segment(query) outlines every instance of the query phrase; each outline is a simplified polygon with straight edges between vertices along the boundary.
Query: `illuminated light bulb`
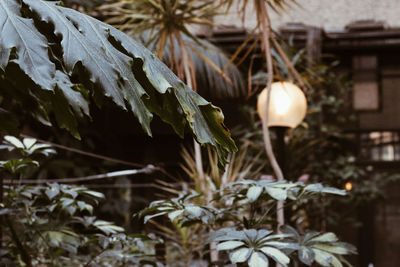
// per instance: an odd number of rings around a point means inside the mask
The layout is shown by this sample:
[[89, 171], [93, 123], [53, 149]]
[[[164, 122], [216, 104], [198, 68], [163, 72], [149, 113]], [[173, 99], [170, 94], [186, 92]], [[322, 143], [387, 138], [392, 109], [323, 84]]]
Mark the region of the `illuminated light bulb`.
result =
[[287, 93], [283, 90], [279, 90], [275, 92], [275, 96], [277, 100], [275, 104], [276, 113], [280, 115], [284, 115], [289, 110], [291, 103], [291, 101]]
[[353, 187], [353, 186], [352, 182], [346, 182], [345, 186], [345, 190], [347, 191], [351, 191]]
[[[270, 102], [268, 116], [268, 126], [280, 126], [294, 128], [300, 124], [306, 115], [307, 105], [306, 97], [305, 96], [301, 89], [292, 83], [288, 82], [274, 82], [271, 86]], [[267, 88], [265, 88], [258, 97], [257, 108], [260, 118], [263, 118], [266, 113], [265, 106], [266, 108]]]

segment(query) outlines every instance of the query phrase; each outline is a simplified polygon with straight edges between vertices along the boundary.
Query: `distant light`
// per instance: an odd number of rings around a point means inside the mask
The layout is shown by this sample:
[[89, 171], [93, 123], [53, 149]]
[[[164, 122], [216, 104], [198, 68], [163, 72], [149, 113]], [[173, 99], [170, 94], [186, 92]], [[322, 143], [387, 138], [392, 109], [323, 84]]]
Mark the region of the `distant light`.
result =
[[[300, 124], [306, 115], [307, 103], [305, 96], [301, 89], [292, 83], [288, 82], [273, 82], [271, 88], [268, 122], [268, 126], [280, 126], [294, 128]], [[265, 106], [266, 106], [267, 88], [265, 88], [258, 97], [257, 108], [260, 118], [263, 118], [266, 113]]]
[[353, 186], [352, 182], [346, 182], [345, 186], [345, 190], [347, 191], [351, 191], [353, 187]]

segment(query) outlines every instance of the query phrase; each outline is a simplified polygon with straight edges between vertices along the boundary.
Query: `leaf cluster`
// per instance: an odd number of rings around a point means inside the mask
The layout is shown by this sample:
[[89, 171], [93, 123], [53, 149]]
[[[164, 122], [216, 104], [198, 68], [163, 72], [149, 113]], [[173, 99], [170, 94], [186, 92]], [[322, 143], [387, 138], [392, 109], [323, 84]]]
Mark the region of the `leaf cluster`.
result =
[[51, 126], [53, 115], [59, 127], [67, 129], [76, 137], [80, 138], [77, 118], [90, 117], [90, 103], [101, 106], [104, 96], [110, 99], [122, 109], [133, 113], [147, 134], [151, 135], [150, 124], [154, 113], [163, 120], [171, 125], [178, 135], [183, 136], [186, 127], [195, 134], [196, 140], [202, 144], [211, 144], [218, 152], [221, 162], [225, 162], [227, 152], [237, 151], [234, 143], [223, 124], [223, 116], [221, 110], [203, 99], [184, 84], [160, 61], [144, 47], [125, 34], [106, 24], [74, 10], [60, 6], [57, 1], [15, 0], [5, 0], [0, 3], [0, 44], [2, 52], [0, 56], [0, 81], [1, 95], [8, 100], [7, 105], [13, 112], [21, 106], [41, 122]]
[[[207, 205], [198, 205], [194, 200], [200, 194], [186, 194], [175, 198], [155, 201], [151, 203], [149, 207], [140, 212], [138, 216], [144, 216], [145, 223], [158, 216], [166, 215], [171, 222], [185, 228], [192, 228], [196, 223], [212, 229], [220, 229], [210, 234], [208, 241], [217, 243], [216, 250], [221, 251], [230, 251], [229, 258], [231, 263], [236, 264], [245, 262], [250, 266], [269, 266], [269, 258], [284, 266], [288, 265], [292, 259], [300, 261], [309, 266], [315, 261], [322, 266], [342, 266], [342, 262], [347, 262], [342, 256], [355, 253], [355, 248], [347, 243], [339, 242], [336, 236], [332, 233], [321, 234], [317, 232], [309, 231], [303, 236], [293, 228], [288, 226], [282, 229], [282, 233], [275, 233], [271, 228], [274, 224], [271, 208], [275, 207], [277, 201], [299, 201], [305, 198], [313, 198], [321, 194], [346, 195], [345, 191], [330, 187], [325, 187], [320, 184], [311, 184], [295, 183], [284, 181], [256, 180], [244, 180], [231, 183], [224, 188], [215, 192], [215, 199]], [[234, 228], [226, 228], [226, 224], [234, 225]], [[220, 201], [226, 203], [221, 206]]]
[[311, 231], [302, 236], [295, 229], [289, 226], [283, 226], [281, 234], [273, 234], [274, 231], [262, 229], [261, 230], [251, 229], [238, 230], [226, 228], [210, 233], [209, 241], [218, 242], [217, 249], [218, 251], [226, 250], [230, 251], [229, 258], [232, 263], [239, 263], [246, 262], [250, 267], [261, 266], [269, 266], [269, 258], [286, 267], [297, 256], [300, 262], [308, 266], [312, 265], [314, 261], [323, 266], [328, 267], [332, 266], [337, 267], [343, 266], [342, 262], [346, 264], [350, 265], [342, 256], [356, 253], [356, 249], [352, 245], [343, 242], [339, 242], [335, 234], [330, 232], [326, 233], [313, 232]]
[[[154, 245], [158, 240], [142, 235], [127, 235], [122, 227], [118, 226], [111, 222], [99, 219], [93, 214], [95, 206], [106, 197], [102, 193], [91, 190], [83, 186], [73, 186], [55, 183], [35, 186], [19, 185], [13, 180], [7, 186], [3, 186], [4, 195], [0, 208], [0, 223], [1, 229], [7, 229], [3, 234], [3, 246], [0, 252], [0, 265], [11, 266], [15, 264], [23, 266], [43, 265], [60, 266], [124, 266], [128, 265], [136, 266], [146, 262], [156, 266], [154, 259]], [[11, 169], [1, 168], [10, 171], [12, 175], [17, 176], [23, 175], [26, 171], [22, 163], [39, 165], [39, 161], [35, 161], [30, 158], [40, 155], [47, 157], [55, 152], [50, 146], [40, 144], [33, 138], [20, 139], [6, 135], [1, 148], [14, 152], [21, 152], [21, 158], [2, 161], [0, 166], [4, 167], [11, 166]]]

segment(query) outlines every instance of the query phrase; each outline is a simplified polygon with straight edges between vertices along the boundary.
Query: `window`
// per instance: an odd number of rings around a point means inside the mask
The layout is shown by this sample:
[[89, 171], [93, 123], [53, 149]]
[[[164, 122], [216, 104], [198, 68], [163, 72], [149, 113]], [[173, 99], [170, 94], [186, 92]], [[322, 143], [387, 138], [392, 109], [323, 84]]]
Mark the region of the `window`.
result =
[[361, 146], [360, 155], [362, 160], [375, 161], [400, 161], [400, 136], [399, 132], [389, 131], [373, 131], [375, 132], [361, 133]]

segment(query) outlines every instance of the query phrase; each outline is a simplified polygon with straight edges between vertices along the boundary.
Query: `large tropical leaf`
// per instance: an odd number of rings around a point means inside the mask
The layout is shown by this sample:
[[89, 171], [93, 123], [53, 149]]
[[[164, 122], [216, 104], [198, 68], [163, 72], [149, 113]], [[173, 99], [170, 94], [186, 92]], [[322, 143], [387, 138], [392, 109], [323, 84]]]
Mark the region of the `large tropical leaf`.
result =
[[154, 112], [172, 126], [178, 135], [183, 136], [187, 124], [199, 143], [212, 145], [217, 151], [221, 160], [225, 161], [226, 153], [236, 151], [235, 145], [223, 123], [223, 115], [220, 109], [205, 100], [179, 80], [168, 68], [143, 46], [120, 31], [85, 14], [60, 6], [58, 1], [32, 0], [0, 0], [0, 89], [7, 91], [15, 91], [36, 101], [37, 109], [46, 111], [42, 119], [46, 119], [49, 112], [53, 112], [59, 125], [79, 137], [75, 115], [81, 116], [85, 114], [89, 116], [89, 104], [91, 100], [100, 106], [103, 94], [123, 109], [132, 111], [146, 132], [151, 135], [150, 124]]
[[163, 0], [121, 0], [99, 7], [108, 17], [108, 22], [131, 36], [140, 36], [148, 48], [156, 53], [175, 72], [183, 75], [184, 57], [182, 51], [188, 51], [188, 67], [193, 71], [192, 76], [194, 89], [202, 96], [217, 99], [238, 98], [246, 95], [243, 80], [239, 71], [235, 65], [231, 64], [229, 58], [219, 49], [210, 43], [195, 36], [189, 29], [194, 26], [211, 25], [209, 18], [219, 13], [219, 8], [224, 5], [224, 1], [196, 0], [175, 1]]

